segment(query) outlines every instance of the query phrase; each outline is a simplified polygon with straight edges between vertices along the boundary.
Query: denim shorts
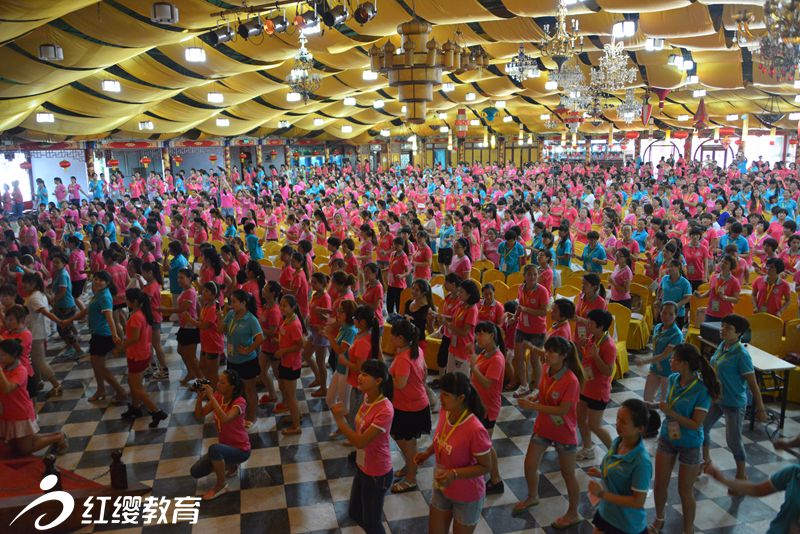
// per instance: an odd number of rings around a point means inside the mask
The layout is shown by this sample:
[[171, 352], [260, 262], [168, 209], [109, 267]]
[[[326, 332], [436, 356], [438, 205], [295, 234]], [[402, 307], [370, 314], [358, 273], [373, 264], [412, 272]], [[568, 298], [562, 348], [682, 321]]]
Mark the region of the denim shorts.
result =
[[575, 453], [577, 450], [577, 444], [566, 444], [552, 440], [533, 434], [531, 438], [532, 441], [538, 444], [546, 447], [553, 446], [555, 450], [559, 453], [563, 452], [570, 453]]
[[701, 447], [675, 447], [669, 440], [660, 437], [658, 441], [657, 453], [660, 453], [671, 456], [677, 456], [680, 463], [686, 465], [699, 465], [702, 461]]
[[514, 341], [517, 343], [521, 343], [528, 342], [537, 347], [543, 347], [545, 340], [545, 334], [535, 334], [525, 333], [517, 329], [515, 335]]
[[481, 517], [481, 513], [485, 499], [484, 495], [478, 501], [468, 502], [455, 501], [446, 497], [442, 491], [438, 489], [434, 489], [431, 499], [430, 505], [438, 510], [453, 513], [454, 521], [465, 526], [472, 526], [477, 525]]

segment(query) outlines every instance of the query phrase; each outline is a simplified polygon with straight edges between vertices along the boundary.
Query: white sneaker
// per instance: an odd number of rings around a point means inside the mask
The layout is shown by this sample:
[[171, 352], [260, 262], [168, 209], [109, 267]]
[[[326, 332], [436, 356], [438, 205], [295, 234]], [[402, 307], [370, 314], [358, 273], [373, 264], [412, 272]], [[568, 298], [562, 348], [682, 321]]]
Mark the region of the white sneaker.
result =
[[518, 389], [513, 393], [513, 397], [515, 398], [519, 398], [527, 396], [530, 392], [530, 391], [529, 387], [524, 385], [520, 385]]
[[576, 454], [576, 460], [580, 461], [585, 460], [591, 460], [595, 459], [595, 452], [594, 448], [581, 448]]

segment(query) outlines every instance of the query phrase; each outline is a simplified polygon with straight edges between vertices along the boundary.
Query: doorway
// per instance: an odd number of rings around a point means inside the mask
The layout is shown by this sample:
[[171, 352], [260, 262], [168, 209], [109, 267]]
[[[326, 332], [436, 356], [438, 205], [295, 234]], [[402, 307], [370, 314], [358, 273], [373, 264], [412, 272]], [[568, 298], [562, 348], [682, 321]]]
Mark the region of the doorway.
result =
[[434, 151], [434, 168], [436, 165], [440, 165], [442, 169], [446, 169], [449, 166], [447, 160], [447, 151], [442, 148], [435, 148]]
[[722, 168], [727, 168], [727, 166], [735, 160], [735, 153], [729, 145], [727, 148], [715, 141], [711, 140], [705, 140], [694, 150], [693, 159], [698, 159], [703, 162], [709, 161], [713, 161]]

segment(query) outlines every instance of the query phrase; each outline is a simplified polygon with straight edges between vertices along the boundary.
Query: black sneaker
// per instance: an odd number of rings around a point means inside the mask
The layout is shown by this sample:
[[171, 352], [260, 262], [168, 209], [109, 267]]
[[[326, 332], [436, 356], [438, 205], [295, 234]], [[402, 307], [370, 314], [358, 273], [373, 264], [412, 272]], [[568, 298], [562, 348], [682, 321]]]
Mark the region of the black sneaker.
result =
[[143, 413], [141, 407], [135, 407], [129, 403], [128, 410], [122, 413], [120, 418], [127, 419], [135, 419], [143, 416]]
[[433, 380], [427, 384], [433, 389], [439, 389], [440, 385], [440, 381], [438, 378]]
[[490, 480], [486, 484], [486, 494], [500, 494], [504, 493], [504, 484], [502, 480], [496, 483], [492, 483]]
[[168, 415], [162, 410], [158, 410], [158, 411], [150, 413], [152, 420], [148, 425], [150, 428], [154, 428], [158, 427], [159, 423], [163, 420], [167, 419]]

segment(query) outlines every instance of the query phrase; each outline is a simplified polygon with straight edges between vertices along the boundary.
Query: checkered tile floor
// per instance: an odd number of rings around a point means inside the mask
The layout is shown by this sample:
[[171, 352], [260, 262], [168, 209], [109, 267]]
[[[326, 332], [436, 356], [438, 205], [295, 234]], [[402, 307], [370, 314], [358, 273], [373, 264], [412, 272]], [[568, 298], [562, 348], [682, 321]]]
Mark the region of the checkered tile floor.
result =
[[[303, 434], [285, 438], [275, 429], [284, 422], [271, 414], [271, 407], [259, 409], [258, 431], [250, 435], [254, 451], [236, 479], [229, 480], [230, 493], [201, 505], [199, 524], [125, 529], [126, 533], [165, 531], [172, 533], [245, 532], [360, 532], [346, 514], [354, 467], [347, 462], [348, 447], [328, 437], [335, 426], [323, 400], [311, 398], [309, 389], [297, 390], [303, 415]], [[148, 429], [149, 418], [141, 418], [131, 425], [118, 417], [125, 408], [87, 402], [87, 397], [95, 390], [89, 361], [57, 363], [55, 367], [66, 388], [63, 397], [54, 400], [38, 399], [39, 421], [45, 431], [63, 429], [70, 437], [69, 453], [59, 458], [59, 465], [106, 484], [111, 449], [123, 448], [130, 477], [153, 487], [153, 496], [195, 496], [213, 485], [213, 476], [198, 482], [189, 476], [189, 467], [215, 440], [214, 423], [198, 424], [193, 415], [193, 395], [178, 384], [183, 368], [175, 349], [175, 328], [165, 323], [162, 338], [166, 341], [172, 381], [150, 384], [149, 391], [171, 417], [156, 429]], [[532, 429], [531, 414], [519, 411], [510, 396], [505, 399], [493, 438], [506, 488], [505, 494], [488, 497], [476, 533], [541, 532], [566, 509], [565, 490], [554, 451], [550, 450], [543, 459], [540, 486], [541, 504], [520, 517], [511, 517], [512, 505], [526, 494], [522, 462]], [[700, 533], [762, 534], [783, 500], [782, 493], [763, 499], [731, 499], [724, 488], [704, 476], [697, 482], [698, 516], [695, 524]], [[393, 533], [426, 532], [433, 466], [429, 465], [419, 471], [419, 491], [387, 496], [384, 508], [386, 526]], [[763, 479], [794, 457], [773, 451], [761, 424], [745, 436], [750, 479]], [[635, 356], [629, 376], [613, 385], [612, 402], [604, 415], [606, 423], [613, 426], [620, 401], [643, 394], [645, 367], [635, 366]], [[735, 463], [724, 447], [724, 429], [720, 426], [712, 430], [712, 459], [732, 476]], [[681, 519], [676, 479], [672, 481], [664, 532], [680, 532]], [[787, 415], [784, 433], [792, 437], [800, 432], [800, 410], [793, 406]], [[114, 374], [123, 377], [126, 362], [121, 358], [108, 360]], [[581, 497], [580, 513], [589, 519], [593, 512], [585, 493]], [[402, 456], [393, 444], [394, 467], [402, 467]], [[592, 532], [590, 522], [585, 522], [570, 532]], [[311, 383], [310, 371], [304, 368], [302, 386]], [[62, 345], [52, 341], [49, 352], [57, 354]], [[578, 470], [581, 487], [586, 488], [587, 476]], [[651, 520], [654, 515], [651, 492], [647, 505]], [[655, 449], [655, 440], [648, 440], [648, 448]], [[579, 462], [585, 469], [595, 462]], [[427, 446], [429, 439], [422, 439], [420, 445]], [[95, 525], [94, 531], [109, 530]]]

